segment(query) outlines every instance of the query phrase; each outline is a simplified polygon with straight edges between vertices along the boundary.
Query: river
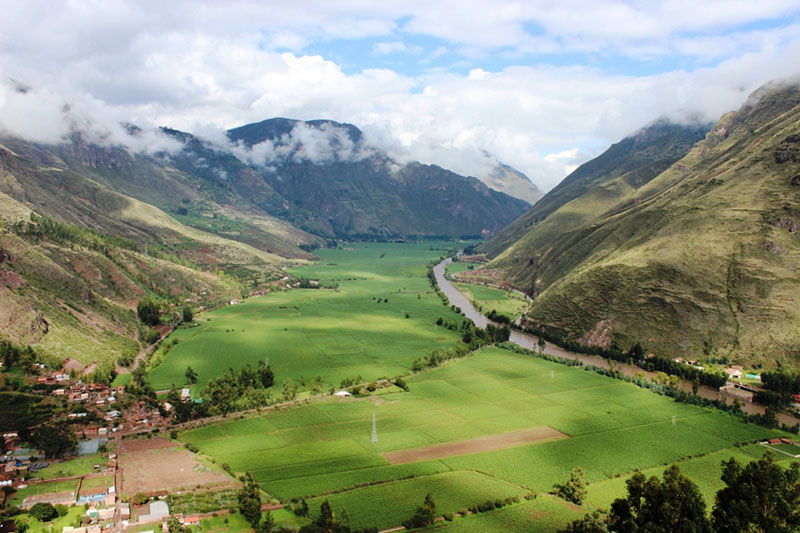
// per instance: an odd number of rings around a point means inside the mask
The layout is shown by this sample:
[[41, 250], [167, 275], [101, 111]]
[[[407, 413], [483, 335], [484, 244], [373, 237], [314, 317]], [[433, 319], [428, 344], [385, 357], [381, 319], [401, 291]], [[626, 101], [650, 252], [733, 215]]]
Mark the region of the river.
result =
[[[490, 323], [489, 319], [475, 308], [466, 296], [461, 293], [445, 276], [446, 267], [452, 262], [452, 258], [447, 258], [435, 266], [433, 270], [436, 281], [440, 289], [447, 297], [450, 304], [460, 308], [463, 314], [481, 328], [485, 328]], [[698, 395], [704, 398], [712, 400], [721, 400], [730, 405], [738, 398], [744, 412], [751, 414], [763, 414], [765, 410], [763, 406], [745, 401], [740, 397], [730, 393], [722, 392], [701, 385], [698, 390]], [[578, 360], [586, 364], [606, 369], [610, 368], [608, 360], [602, 357], [573, 353], [547, 342], [544, 349], [546, 354], [566, 359]], [[538, 337], [511, 329], [510, 342], [531, 350], [538, 351]], [[637, 366], [613, 361], [613, 368], [620, 371], [627, 376], [634, 377], [637, 373], [644, 374], [651, 380], [658, 374], [654, 372], [648, 372]], [[800, 419], [786, 414], [782, 413], [777, 416], [780, 422], [791, 426], [800, 423]], [[679, 388], [685, 392], [691, 393], [693, 384], [685, 380], [680, 380]]]

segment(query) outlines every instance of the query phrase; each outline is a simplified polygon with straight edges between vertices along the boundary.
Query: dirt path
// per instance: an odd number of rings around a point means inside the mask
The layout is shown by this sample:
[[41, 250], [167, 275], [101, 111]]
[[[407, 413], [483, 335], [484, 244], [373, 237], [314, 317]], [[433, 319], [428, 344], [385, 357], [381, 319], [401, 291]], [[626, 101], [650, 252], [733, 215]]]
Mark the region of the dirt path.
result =
[[493, 451], [548, 440], [556, 440], [570, 437], [565, 434], [547, 426], [541, 426], [533, 428], [525, 429], [501, 434], [419, 448], [389, 452], [382, 454], [391, 464], [401, 464], [440, 459], [456, 456]]

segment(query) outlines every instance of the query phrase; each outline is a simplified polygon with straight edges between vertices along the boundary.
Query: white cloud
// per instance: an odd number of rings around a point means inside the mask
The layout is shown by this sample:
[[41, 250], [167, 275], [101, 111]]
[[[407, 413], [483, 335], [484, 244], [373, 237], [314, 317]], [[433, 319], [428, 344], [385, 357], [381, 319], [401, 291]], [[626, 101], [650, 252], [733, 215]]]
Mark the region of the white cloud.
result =
[[[126, 142], [132, 149], [153, 150], [171, 142], [148, 132], [132, 141], [119, 124], [133, 122], [150, 132], [159, 124], [189, 131], [222, 143], [224, 129], [276, 116], [304, 119], [325, 118], [354, 123], [366, 131], [368, 144], [386, 149], [399, 160], [417, 159], [476, 176], [488, 171], [494, 157], [521, 170], [546, 190], [584, 159], [663, 114], [700, 112], [710, 120], [742, 104], [748, 93], [766, 81], [799, 71], [800, 35], [796, 1], [759, 1], [625, 3], [613, 1], [523, 2], [423, 1], [365, 3], [355, 0], [323, 3], [297, 0], [272, 10], [262, 3], [239, 0], [222, 5], [215, 1], [53, 2], [5, 0], [0, 25], [0, 80], [18, 79], [33, 88], [26, 94], [16, 93], [12, 83], [0, 83], [0, 125], [6, 130], [41, 142], [56, 142], [78, 125], [102, 142]], [[305, 49], [322, 50], [335, 39], [368, 39], [365, 56], [415, 54], [421, 65], [450, 54], [458, 71], [444, 67], [408, 74], [347, 63], [336, 53], [310, 54]], [[240, 156], [253, 158], [286, 157], [280, 150], [294, 145], [294, 156], [314, 160], [362, 155], [333, 132], [299, 130], [284, 145], [264, 145]], [[633, 62], [652, 57], [678, 66], [648, 75], [625, 75], [604, 61], [623, 55]], [[548, 66], [549, 54], [592, 54], [592, 65]], [[499, 55], [517, 65], [499, 69], [490, 62]], [[781, 17], [787, 20], [774, 28], [757, 24]], [[301, 138], [309, 144], [302, 151], [292, 142]], [[428, 39], [424, 53], [415, 37]]]

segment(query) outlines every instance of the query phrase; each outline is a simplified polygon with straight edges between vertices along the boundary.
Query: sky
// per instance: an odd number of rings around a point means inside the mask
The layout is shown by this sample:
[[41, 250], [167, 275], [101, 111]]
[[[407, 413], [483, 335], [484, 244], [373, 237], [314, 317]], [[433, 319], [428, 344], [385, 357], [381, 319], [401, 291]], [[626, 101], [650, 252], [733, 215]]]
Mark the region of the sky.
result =
[[124, 143], [134, 150], [157, 151], [170, 143], [154, 133], [131, 141], [119, 124], [132, 122], [148, 130], [163, 125], [218, 140], [225, 129], [278, 116], [307, 120], [324, 118], [358, 125], [371, 143], [398, 159], [437, 164], [466, 175], [483, 176], [500, 160], [524, 172], [543, 190], [550, 189], [578, 165], [658, 118], [714, 120], [743, 104], [748, 94], [768, 81], [800, 75], [800, 2], [796, 0], [678, 0], [625, 2], [608, 0], [517, 1], [431, 0], [376, 1], [358, 0], [316, 1], [90, 0], [3, 0], [0, 21], [0, 129], [39, 142], [58, 142], [75, 129], [89, 133], [97, 142]]

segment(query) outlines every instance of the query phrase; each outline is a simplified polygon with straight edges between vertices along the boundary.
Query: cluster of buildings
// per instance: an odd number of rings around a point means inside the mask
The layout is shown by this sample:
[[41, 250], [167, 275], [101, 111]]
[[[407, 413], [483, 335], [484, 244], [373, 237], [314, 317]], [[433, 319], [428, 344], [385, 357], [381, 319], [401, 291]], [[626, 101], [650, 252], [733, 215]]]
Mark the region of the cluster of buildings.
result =
[[[80, 381], [65, 388], [59, 388], [52, 391], [51, 394], [57, 397], [66, 397], [67, 401], [71, 403], [80, 403], [99, 406], [116, 403], [118, 395], [124, 394], [124, 386], [110, 387], [104, 384], [87, 384]], [[37, 381], [51, 378], [39, 377]]]

